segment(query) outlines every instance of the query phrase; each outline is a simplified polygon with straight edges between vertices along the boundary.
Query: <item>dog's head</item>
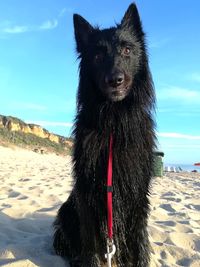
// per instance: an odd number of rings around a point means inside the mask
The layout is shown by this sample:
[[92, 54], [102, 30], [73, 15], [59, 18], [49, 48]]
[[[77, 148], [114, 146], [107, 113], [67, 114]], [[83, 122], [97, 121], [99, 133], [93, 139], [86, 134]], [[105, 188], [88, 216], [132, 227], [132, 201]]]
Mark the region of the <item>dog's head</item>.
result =
[[77, 45], [77, 51], [81, 59], [81, 67], [84, 66], [87, 71], [87, 75], [94, 85], [95, 83], [94, 90], [98, 90], [106, 99], [114, 102], [123, 100], [129, 93], [133, 87], [135, 78], [144, 61], [142, 56], [145, 50], [144, 40], [144, 36], [139, 15], [135, 4], [131, 4], [125, 14], [120, 24], [112, 28], [101, 30], [92, 26], [82, 17], [76, 14], [74, 16], [74, 21], [75, 37]]

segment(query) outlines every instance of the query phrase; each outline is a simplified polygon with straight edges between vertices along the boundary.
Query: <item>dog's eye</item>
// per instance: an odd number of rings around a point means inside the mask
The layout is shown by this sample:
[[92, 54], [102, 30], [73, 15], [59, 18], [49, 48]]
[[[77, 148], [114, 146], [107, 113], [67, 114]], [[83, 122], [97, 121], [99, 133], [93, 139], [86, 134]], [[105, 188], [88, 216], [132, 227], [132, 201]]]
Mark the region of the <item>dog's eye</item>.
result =
[[103, 57], [103, 53], [102, 52], [98, 52], [97, 54], [96, 52], [94, 59], [95, 57], [95, 61], [98, 61], [102, 59]]
[[129, 55], [131, 51], [131, 48], [128, 46], [127, 46], [123, 48], [122, 53], [125, 55]]

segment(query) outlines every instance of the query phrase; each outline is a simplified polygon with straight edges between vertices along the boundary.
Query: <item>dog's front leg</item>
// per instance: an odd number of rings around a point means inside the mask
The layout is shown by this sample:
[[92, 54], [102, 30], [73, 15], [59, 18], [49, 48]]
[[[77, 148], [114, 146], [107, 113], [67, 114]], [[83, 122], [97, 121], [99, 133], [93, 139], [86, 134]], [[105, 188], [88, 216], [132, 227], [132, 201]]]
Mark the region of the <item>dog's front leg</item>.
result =
[[78, 193], [77, 196], [78, 211], [80, 223], [80, 232], [82, 248], [81, 249], [81, 256], [80, 258], [81, 262], [80, 267], [101, 267], [100, 262], [96, 249], [96, 242], [95, 223], [94, 216], [92, 213], [91, 207], [88, 204], [84, 196], [80, 193]]
[[[149, 265], [150, 258], [149, 253], [149, 241], [147, 229], [147, 214], [145, 210], [143, 214], [142, 215], [143, 209], [141, 206], [140, 211], [141, 212], [140, 216], [135, 216], [132, 220], [132, 226], [127, 237], [127, 241], [128, 253], [130, 255], [127, 255], [128, 263], [125, 264], [124, 267], [148, 267]], [[139, 209], [138, 212], [136, 213], [139, 213]]]
[[149, 265], [150, 260], [149, 249], [149, 244], [148, 233], [146, 227], [142, 229], [141, 228], [139, 235], [138, 233], [138, 238], [141, 238], [141, 242], [138, 240], [139, 241], [137, 245], [139, 253], [138, 256], [138, 260], [137, 267], [148, 267]]

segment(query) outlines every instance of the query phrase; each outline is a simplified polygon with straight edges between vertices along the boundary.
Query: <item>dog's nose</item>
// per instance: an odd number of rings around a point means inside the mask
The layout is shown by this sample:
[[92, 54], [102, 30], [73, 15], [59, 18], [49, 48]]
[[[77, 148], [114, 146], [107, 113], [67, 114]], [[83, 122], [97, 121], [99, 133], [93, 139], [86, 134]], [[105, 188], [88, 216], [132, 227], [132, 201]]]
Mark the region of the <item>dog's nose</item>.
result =
[[121, 86], [119, 85], [123, 84], [124, 80], [125, 76], [124, 78], [124, 73], [122, 72], [114, 72], [112, 73], [111, 73], [107, 75], [106, 74], [105, 80], [106, 84], [110, 85], [108, 86], [116, 87]]

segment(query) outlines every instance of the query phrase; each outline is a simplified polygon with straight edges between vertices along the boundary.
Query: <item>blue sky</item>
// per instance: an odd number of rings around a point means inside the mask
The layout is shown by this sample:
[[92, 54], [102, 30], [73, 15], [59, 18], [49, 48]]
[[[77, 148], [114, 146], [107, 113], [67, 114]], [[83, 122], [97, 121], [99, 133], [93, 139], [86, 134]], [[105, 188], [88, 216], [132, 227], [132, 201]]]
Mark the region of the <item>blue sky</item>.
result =
[[[79, 13], [94, 25], [99, 24], [102, 28], [111, 26], [120, 21], [126, 9], [132, 1], [111, 0], [94, 1], [38, 0], [31, 1], [23, 0], [0, 0], [0, 114], [16, 116], [28, 122], [38, 123], [50, 131], [67, 136], [69, 135], [75, 112], [76, 92], [78, 81], [78, 62], [76, 58], [72, 19], [73, 13]], [[144, 29], [147, 34], [147, 41], [149, 49], [149, 58], [157, 95], [157, 130], [160, 147], [165, 153], [165, 163], [193, 163], [200, 160], [200, 47], [200, 36], [199, 32], [200, 20], [199, 12], [200, 8], [200, 0], [175, 0], [162, 1], [158, 0], [135, 0], [143, 22]]]

